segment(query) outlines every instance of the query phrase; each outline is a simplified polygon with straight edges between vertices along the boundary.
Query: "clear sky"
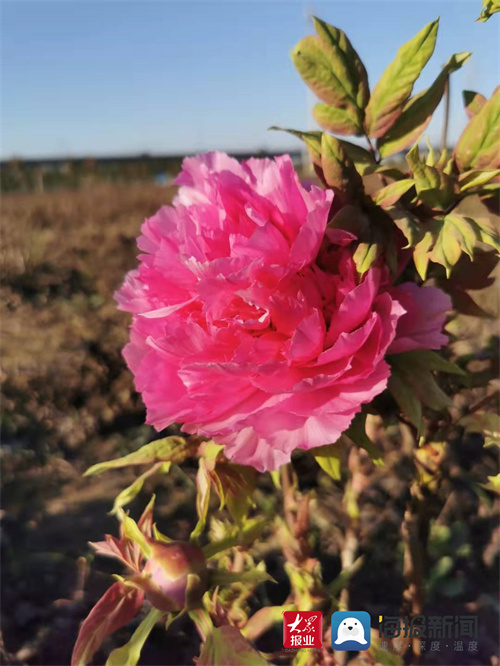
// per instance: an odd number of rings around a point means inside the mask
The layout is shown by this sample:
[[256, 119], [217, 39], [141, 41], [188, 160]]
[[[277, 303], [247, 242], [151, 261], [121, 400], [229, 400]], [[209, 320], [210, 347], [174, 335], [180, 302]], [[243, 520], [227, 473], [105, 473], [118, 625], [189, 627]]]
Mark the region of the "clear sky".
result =
[[[2, 157], [70, 156], [143, 153], [186, 153], [216, 149], [223, 150], [285, 149], [297, 145], [291, 137], [266, 129], [273, 124], [302, 129], [315, 127], [310, 115], [313, 99], [292, 66], [288, 52], [312, 27], [308, 16], [312, 13], [345, 30], [366, 64], [372, 88], [400, 45], [440, 14], [441, 24], [435, 53], [414, 90], [428, 87], [452, 52], [473, 51], [472, 59], [452, 80], [451, 139], [456, 139], [465, 122], [460, 92], [464, 88], [477, 90], [489, 96], [499, 80], [499, 15], [484, 24], [473, 22], [480, 12], [481, 0], [403, 0], [280, 1], [229, 2], [148, 0], [137, 1], [3, 0], [1, 4], [2, 106]], [[439, 116], [429, 130], [431, 140], [438, 140]]]

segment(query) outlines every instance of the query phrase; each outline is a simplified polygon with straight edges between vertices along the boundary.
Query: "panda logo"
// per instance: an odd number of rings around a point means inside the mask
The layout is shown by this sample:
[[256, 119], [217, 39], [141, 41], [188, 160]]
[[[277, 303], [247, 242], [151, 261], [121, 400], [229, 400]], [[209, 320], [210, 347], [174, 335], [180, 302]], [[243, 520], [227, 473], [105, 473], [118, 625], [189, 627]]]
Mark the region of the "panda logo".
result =
[[338, 627], [338, 634], [335, 643], [337, 644], [341, 644], [347, 641], [352, 641], [357, 642], [362, 645], [366, 645], [367, 641], [364, 635], [364, 628], [362, 624], [358, 619], [351, 617], [347, 617], [341, 621]]

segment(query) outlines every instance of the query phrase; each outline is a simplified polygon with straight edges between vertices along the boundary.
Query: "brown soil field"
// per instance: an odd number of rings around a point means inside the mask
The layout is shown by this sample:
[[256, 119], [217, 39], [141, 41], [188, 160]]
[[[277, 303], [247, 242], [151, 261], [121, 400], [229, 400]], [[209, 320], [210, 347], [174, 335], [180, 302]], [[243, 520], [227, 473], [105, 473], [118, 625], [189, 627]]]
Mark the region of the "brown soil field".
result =
[[[136, 237], [143, 219], [171, 200], [174, 190], [142, 183], [122, 185], [94, 185], [80, 190], [30, 194], [11, 194], [2, 196], [1, 276], [2, 490], [2, 640], [0, 647], [3, 664], [68, 665], [79, 624], [109, 584], [114, 567], [101, 559], [94, 563], [86, 542], [100, 540], [105, 532], [116, 533], [116, 520], [108, 514], [116, 494], [135, 477], [131, 470], [87, 479], [81, 474], [93, 463], [127, 453], [150, 440], [154, 433], [144, 422], [144, 408], [120, 353], [128, 335], [128, 315], [118, 311], [112, 297], [127, 271], [136, 264]], [[461, 656], [452, 652], [426, 655], [424, 664], [495, 664], [490, 657], [498, 652], [497, 602], [499, 550], [498, 505], [483, 506], [466, 481], [497, 474], [497, 455], [492, 449], [484, 449], [480, 435], [458, 436], [446, 465], [441, 504], [452, 496], [444, 514], [442, 505], [429, 508], [440, 521], [431, 557], [433, 567], [446, 557], [453, 565], [444, 576], [436, 572], [429, 583], [427, 612], [480, 616], [479, 654]], [[397, 614], [403, 585], [399, 539], [411, 468], [393, 439], [380, 435], [379, 444], [388, 455], [388, 467], [382, 472], [370, 465], [360, 507], [361, 545], [366, 561], [350, 590], [353, 603], [375, 613]], [[495, 318], [498, 314], [498, 291], [494, 287], [473, 297], [492, 314], [492, 320], [463, 317], [453, 324], [452, 349], [459, 355], [468, 354], [481, 371], [497, 355]], [[173, 474], [156, 482], [159, 529], [175, 538], [186, 538], [194, 522], [194, 490], [187, 475]], [[319, 507], [315, 519], [324, 570], [331, 581], [339, 571], [339, 537], [336, 522], [342, 497], [332, 482], [317, 487]], [[142, 664], [192, 664], [199, 644], [190, 623], [179, 622], [165, 639], [165, 632], [155, 629], [141, 659]], [[264, 590], [258, 603], [279, 604], [286, 598], [287, 586], [272, 538], [262, 555], [280, 585]], [[104, 663], [109, 650], [125, 642], [131, 631], [125, 628], [107, 642], [94, 663]], [[473, 388], [457, 397], [456, 410], [481, 399], [486, 389]], [[316, 483], [316, 473], [299, 457], [304, 486]], [[142, 507], [152, 488], [147, 484], [131, 508]], [[271, 495], [268, 474], [259, 492]]]

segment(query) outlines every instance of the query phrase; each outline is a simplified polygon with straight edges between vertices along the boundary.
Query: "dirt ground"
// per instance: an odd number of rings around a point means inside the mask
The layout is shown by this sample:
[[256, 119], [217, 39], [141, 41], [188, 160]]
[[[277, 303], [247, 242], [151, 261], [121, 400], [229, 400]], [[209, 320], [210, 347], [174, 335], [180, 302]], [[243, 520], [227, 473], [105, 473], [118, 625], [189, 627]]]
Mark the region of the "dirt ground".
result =
[[[2, 662], [7, 664], [68, 665], [79, 624], [110, 583], [114, 565], [103, 560], [93, 561], [86, 542], [100, 540], [105, 532], [116, 533], [116, 520], [108, 514], [114, 497], [135, 475], [129, 471], [88, 479], [81, 475], [94, 462], [124, 454], [151, 440], [153, 433], [144, 423], [144, 410], [119, 351], [126, 342], [128, 315], [118, 312], [111, 296], [136, 261], [135, 239], [143, 219], [171, 200], [173, 190], [142, 183], [123, 186], [95, 185], [87, 189], [39, 194], [14, 194], [2, 196], [1, 280], [2, 570]], [[429, 584], [427, 611], [454, 615], [477, 613], [480, 619], [479, 654], [461, 656], [451, 652], [425, 656], [425, 664], [492, 664], [491, 655], [498, 654], [498, 598], [499, 529], [496, 510], [485, 508], [463, 479], [497, 473], [495, 452], [484, 453], [481, 436], [458, 437], [447, 470], [459, 469], [462, 476], [449, 475], [448, 493], [454, 496], [440, 525], [447, 530], [435, 539], [432, 567], [446, 557], [452, 564], [445, 574], [437, 572]], [[397, 614], [403, 587], [399, 536], [408, 490], [410, 467], [391, 440], [381, 441], [391, 461], [384, 473], [373, 469], [360, 503], [364, 565], [352, 585], [352, 604], [375, 614]], [[341, 498], [333, 485], [317, 485], [317, 470], [310, 470], [305, 458], [295, 462], [303, 468], [303, 483], [316, 487], [319, 508], [316, 516], [317, 544], [326, 578], [332, 580], [340, 570], [339, 541], [335, 526]], [[186, 477], [173, 474], [156, 485], [159, 528], [174, 538], [187, 537], [194, 522], [194, 489]], [[171, 633], [154, 630], [141, 659], [142, 664], [191, 664], [198, 649], [198, 638], [188, 621], [179, 623]], [[492, 322], [465, 317], [455, 343], [458, 353], [480, 354], [491, 348]], [[278, 578], [278, 587], [265, 587], [260, 602], [282, 604], [288, 592], [279, 557], [271, 546], [265, 555], [270, 573]], [[110, 649], [125, 642], [131, 629], [124, 629], [107, 642], [95, 661], [103, 664]], [[496, 291], [478, 298], [494, 314], [499, 302]], [[141, 508], [150, 490], [148, 484], [132, 506], [133, 512]], [[264, 638], [260, 649], [271, 649], [273, 635]]]

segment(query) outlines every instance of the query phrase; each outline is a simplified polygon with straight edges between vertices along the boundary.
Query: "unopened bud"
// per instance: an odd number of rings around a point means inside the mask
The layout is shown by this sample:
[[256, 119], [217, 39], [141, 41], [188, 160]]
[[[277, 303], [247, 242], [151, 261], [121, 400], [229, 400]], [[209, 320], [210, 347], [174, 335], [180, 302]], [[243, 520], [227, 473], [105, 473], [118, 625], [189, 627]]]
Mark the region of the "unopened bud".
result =
[[140, 584], [151, 604], [159, 610], [167, 612], [179, 611], [184, 608], [187, 604], [200, 599], [206, 590], [207, 575], [206, 562], [202, 551], [194, 545], [184, 542], [176, 542], [164, 543], [152, 540], [149, 542], [151, 549], [151, 555], [148, 559], [142, 573]]

